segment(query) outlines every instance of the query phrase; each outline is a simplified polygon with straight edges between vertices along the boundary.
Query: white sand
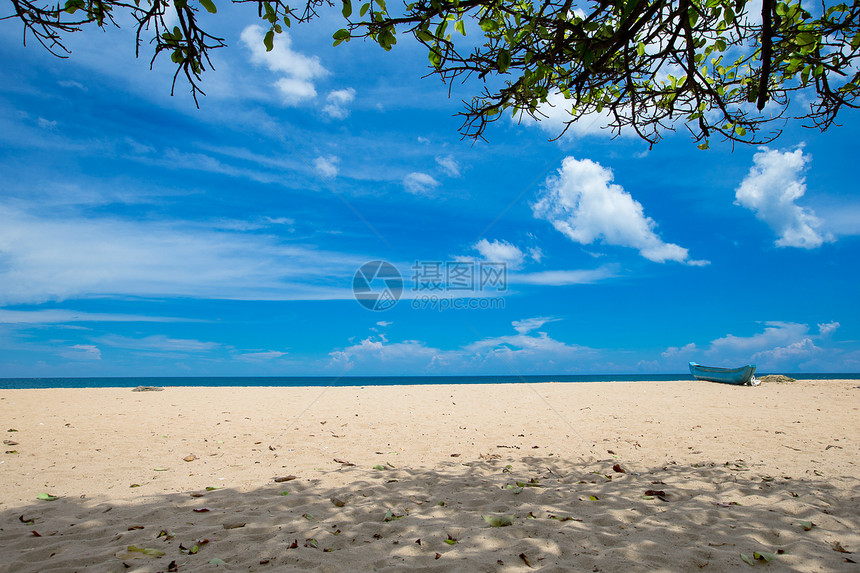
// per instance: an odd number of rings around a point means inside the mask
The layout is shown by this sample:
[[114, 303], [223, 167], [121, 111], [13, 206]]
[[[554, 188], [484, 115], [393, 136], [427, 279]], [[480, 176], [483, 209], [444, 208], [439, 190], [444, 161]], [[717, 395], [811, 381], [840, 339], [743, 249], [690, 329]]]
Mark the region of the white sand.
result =
[[[0, 570], [13, 572], [126, 571], [423, 571], [694, 571], [747, 570], [741, 554], [782, 552], [766, 567], [781, 571], [860, 571], [860, 514], [860, 422], [860, 381], [802, 381], [749, 388], [691, 381], [337, 388], [168, 388], [161, 392], [134, 393], [129, 389], [0, 390], [0, 432], [6, 441], [0, 461]], [[492, 527], [483, 516], [513, 516], [511, 526]], [[129, 546], [162, 551], [159, 557], [128, 551]], [[54, 502], [37, 500], [40, 492], [59, 496]], [[280, 484], [273, 477], [297, 476]]]

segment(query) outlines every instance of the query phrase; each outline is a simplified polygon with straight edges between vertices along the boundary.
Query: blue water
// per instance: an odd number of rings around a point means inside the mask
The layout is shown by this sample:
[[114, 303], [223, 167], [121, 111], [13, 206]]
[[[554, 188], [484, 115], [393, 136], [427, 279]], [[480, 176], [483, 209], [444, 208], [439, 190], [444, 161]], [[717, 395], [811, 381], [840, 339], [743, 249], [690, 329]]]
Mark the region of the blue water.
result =
[[[693, 380], [689, 374], [666, 374], [656, 375], [634, 374], [604, 375], [540, 375], [518, 376], [396, 376], [374, 377], [370, 376], [316, 377], [104, 377], [82, 378], [0, 378], [0, 389], [116, 387], [158, 386], [227, 387], [240, 387], [263, 386], [267, 387], [334, 386], [373, 386], [396, 385], [457, 384], [537, 383], [548, 382], [578, 383], [583, 382], [632, 381], [664, 381]], [[860, 374], [854, 373], [790, 373], [786, 375], [799, 379], [860, 379]]]

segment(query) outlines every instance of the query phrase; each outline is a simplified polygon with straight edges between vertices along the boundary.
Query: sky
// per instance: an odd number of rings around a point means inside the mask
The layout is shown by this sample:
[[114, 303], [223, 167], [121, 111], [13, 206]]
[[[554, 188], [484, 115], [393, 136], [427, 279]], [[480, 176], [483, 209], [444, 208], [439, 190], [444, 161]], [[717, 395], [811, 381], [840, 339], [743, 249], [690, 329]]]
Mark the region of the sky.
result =
[[557, 141], [564, 116], [556, 106], [544, 121], [502, 119], [489, 126], [485, 141], [462, 140], [458, 115], [476, 84], [446, 86], [429, 74], [426, 51], [403, 38], [390, 52], [358, 40], [332, 47], [331, 34], [341, 26], [337, 9], [276, 37], [274, 50], [266, 54], [256, 10], [220, 2], [218, 15], [200, 15], [206, 26], [230, 46], [213, 52], [214, 69], [205, 73], [198, 110], [181, 78], [171, 98], [172, 69], [166, 59], [150, 67], [145, 43], [137, 60], [130, 28], [85, 31], [68, 37], [71, 58], [57, 59], [32, 40], [25, 48], [17, 21], [0, 22], [0, 377], [632, 374], [683, 373], [689, 361], [730, 367], [755, 362], [760, 372], [860, 372], [860, 195], [856, 176], [858, 112], [848, 110], [826, 134], [789, 123], [780, 138], [767, 146], [742, 146], [711, 139], [711, 150], [701, 151], [682, 127], [652, 148], [626, 133], [613, 139], [596, 118], [575, 125]]

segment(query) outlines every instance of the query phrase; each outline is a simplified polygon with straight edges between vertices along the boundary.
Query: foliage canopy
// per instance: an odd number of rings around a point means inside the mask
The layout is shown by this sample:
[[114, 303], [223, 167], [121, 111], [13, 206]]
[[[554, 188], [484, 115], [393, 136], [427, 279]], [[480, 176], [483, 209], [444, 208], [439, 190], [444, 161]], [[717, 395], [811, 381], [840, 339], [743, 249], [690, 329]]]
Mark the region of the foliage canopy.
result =
[[[653, 146], [669, 130], [684, 125], [704, 150], [715, 133], [735, 142], [758, 144], [775, 140], [786, 120], [798, 120], [825, 131], [844, 107], [856, 108], [860, 79], [860, 0], [852, 4], [823, 0], [818, 4], [796, 0], [568, 0], [417, 0], [390, 8], [384, 0], [367, 0], [353, 7], [352, 0], [336, 0], [346, 24], [333, 34], [334, 45], [366, 37], [390, 51], [400, 37], [409, 37], [426, 46], [432, 72], [449, 85], [468, 78], [479, 79], [482, 87], [464, 103], [462, 135], [482, 139], [489, 124], [509, 112], [517, 116], [545, 117], [549, 106], [562, 105], [570, 114], [565, 130], [578, 119], [596, 114], [616, 133], [629, 129]], [[137, 21], [137, 53], [145, 40], [152, 42], [152, 62], [165, 51], [176, 66], [174, 81], [183, 73], [196, 102], [203, 73], [211, 64], [208, 51], [225, 46], [224, 40], [208, 34], [198, 23], [198, 11], [217, 12], [214, 0], [62, 0], [55, 6], [40, 0], [11, 0], [17, 18], [25, 25], [25, 38], [34, 37], [55, 55], [65, 55], [64, 36], [92, 24], [102, 27], [113, 23], [118, 11], [129, 11]], [[263, 42], [271, 51], [275, 36], [292, 23], [311, 20], [332, 3], [328, 0], [310, 0], [296, 8], [280, 0], [231, 0], [235, 3], [253, 3], [268, 29]], [[808, 101], [808, 107], [790, 106], [792, 96]], [[168, 10], [177, 23], [172, 29], [166, 25]]]

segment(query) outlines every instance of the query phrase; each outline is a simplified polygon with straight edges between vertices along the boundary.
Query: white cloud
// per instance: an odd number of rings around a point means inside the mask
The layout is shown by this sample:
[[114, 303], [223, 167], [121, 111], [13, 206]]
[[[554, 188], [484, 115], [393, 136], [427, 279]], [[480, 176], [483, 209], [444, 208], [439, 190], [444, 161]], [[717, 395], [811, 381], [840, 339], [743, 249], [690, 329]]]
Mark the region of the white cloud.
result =
[[781, 247], [797, 247], [811, 249], [819, 247], [825, 242], [834, 241], [833, 236], [829, 233], [820, 231], [824, 223], [809, 209], [794, 203], [805, 194], [806, 186], [803, 173], [811, 158], [803, 156], [803, 151], [799, 148], [791, 152], [781, 152], [763, 147], [754, 155], [752, 168], [736, 190], [736, 204], [753, 211], [757, 217], [773, 229], [779, 237], [774, 244]]
[[101, 360], [101, 351], [97, 346], [85, 344], [77, 344], [72, 346], [71, 346], [60, 352], [60, 355], [65, 358], [72, 360], [82, 360], [86, 361], [93, 360]]
[[674, 370], [692, 360], [715, 366], [738, 366], [749, 363], [756, 364], [758, 372], [798, 372], [831, 371], [838, 364], [849, 364], [851, 357], [837, 348], [827, 348], [818, 345], [829, 337], [839, 326], [838, 322], [818, 324], [819, 334], [812, 334], [808, 325], [790, 322], [766, 321], [762, 330], [749, 336], [737, 336], [730, 334], [711, 341], [708, 345], [700, 347], [693, 343], [680, 347], [670, 347], [661, 354], [666, 361], [663, 366], [664, 370]]
[[[562, 93], [556, 92], [549, 95], [546, 103], [539, 106], [538, 110], [540, 119], [536, 121], [530, 118], [523, 118], [530, 124], [538, 127], [555, 137], [564, 130], [567, 122], [572, 118], [570, 111], [573, 102], [566, 99]], [[617, 134], [604, 126], [611, 124], [613, 117], [607, 110], [599, 113], [588, 114], [571, 124], [565, 133], [564, 138], [580, 138], [584, 136], [594, 136], [613, 137]], [[632, 137], [636, 135], [634, 130], [628, 129], [621, 132], [621, 137]]]
[[338, 172], [338, 164], [340, 160], [337, 156], [329, 156], [325, 157], [321, 156], [314, 159], [314, 168], [320, 175], [326, 178], [333, 178], [337, 176]]
[[688, 250], [677, 245], [665, 242], [653, 231], [657, 224], [650, 218], [645, 216], [643, 206], [620, 186], [612, 183], [613, 171], [587, 159], [583, 160], [567, 157], [563, 161], [557, 177], [548, 177], [545, 191], [533, 207], [534, 216], [547, 220], [559, 231], [572, 240], [581, 244], [591, 244], [598, 241], [611, 245], [636, 248], [643, 257], [655, 262], [675, 261], [691, 265], [702, 265], [708, 262], [688, 259]]
[[296, 78], [281, 78], [274, 83], [281, 94], [285, 104], [293, 106], [297, 105], [303, 101], [316, 98], [317, 93], [312, 82]]
[[334, 119], [345, 119], [350, 113], [346, 106], [354, 100], [356, 92], [353, 88], [330, 91], [326, 98], [326, 104], [322, 110], [325, 114]]
[[831, 335], [834, 332], [840, 327], [840, 323], [834, 321], [827, 323], [818, 323], [819, 332], [822, 337]]
[[560, 319], [549, 317], [536, 317], [534, 318], [526, 319], [518, 321], [513, 321], [512, 325], [517, 333], [521, 334], [525, 334], [540, 327], [549, 322], [553, 322]]
[[292, 40], [288, 33], [276, 34], [272, 51], [267, 52], [263, 43], [264, 34], [263, 27], [252, 25], [245, 28], [240, 35], [241, 40], [251, 52], [251, 59], [253, 63], [266, 66], [269, 70], [284, 75], [274, 83], [282, 95], [285, 105], [297, 105], [306, 100], [313, 99], [317, 95], [313, 80], [326, 76], [329, 72], [320, 63], [318, 58], [314, 56], [310, 57], [295, 51], [291, 49]]
[[70, 88], [75, 88], [80, 90], [84, 92], [88, 91], [84, 85], [79, 82], [72, 80], [62, 80], [57, 82], [61, 87]]
[[606, 265], [597, 269], [579, 270], [553, 270], [528, 273], [517, 273], [508, 275], [508, 284], [528, 284], [550, 286], [563, 286], [579, 284], [591, 284], [616, 277], [617, 273], [615, 265]]
[[459, 164], [453, 155], [448, 155], [446, 156], [437, 156], [435, 159], [446, 175], [457, 178], [461, 176], [461, 172]]
[[416, 195], [430, 196], [434, 193], [435, 189], [439, 186], [439, 182], [431, 176], [425, 173], [419, 172], [414, 172], [407, 175], [403, 180], [403, 184], [407, 192]]
[[57, 121], [53, 120], [48, 120], [44, 118], [40, 117], [37, 120], [39, 127], [49, 130], [54, 130], [57, 125]]
[[197, 320], [168, 317], [82, 312], [62, 309], [41, 310], [31, 311], [0, 309], [0, 324], [59, 324], [73, 322], [201, 322]]
[[392, 325], [394, 323], [390, 321], [379, 321], [375, 324], [382, 327], [387, 327]]
[[670, 358], [670, 359], [687, 357], [686, 360], [689, 361], [691, 356], [698, 350], [695, 343], [690, 343], [682, 347], [670, 347], [660, 355], [664, 358]]
[[585, 347], [556, 341], [543, 332], [532, 335], [528, 334], [554, 318], [538, 317], [512, 322], [516, 334], [494, 337], [486, 337], [451, 350], [444, 350], [430, 346], [421, 341], [411, 340], [400, 342], [390, 342], [383, 336], [369, 337], [344, 349], [331, 352], [328, 368], [339, 370], [365, 373], [386, 372], [456, 373], [465, 371], [516, 374], [521, 371], [526, 372], [549, 371], [553, 372], [574, 371], [583, 367], [586, 359], [593, 360], [599, 351]]
[[525, 257], [522, 251], [514, 245], [503, 240], [497, 240], [490, 242], [486, 239], [482, 239], [471, 247], [478, 251], [486, 261], [496, 263], [504, 263], [509, 271], [522, 267]]
[[250, 352], [237, 355], [236, 358], [240, 360], [252, 362], [268, 361], [280, 358], [287, 355], [287, 352], [275, 351], [260, 351], [258, 352]]
[[99, 343], [107, 346], [130, 350], [167, 352], [174, 353], [204, 353], [222, 347], [219, 343], [203, 341], [192, 339], [177, 339], [162, 335], [155, 335], [139, 338], [135, 338], [118, 335], [106, 335], [98, 339]]
[[0, 205], [0, 305], [30, 303], [98, 296], [177, 296], [249, 300], [352, 299], [351, 289], [338, 284], [366, 259], [283, 242], [273, 235], [222, 230], [212, 225], [182, 221], [130, 221], [112, 217], [87, 217], [64, 213], [62, 217], [35, 215]]

